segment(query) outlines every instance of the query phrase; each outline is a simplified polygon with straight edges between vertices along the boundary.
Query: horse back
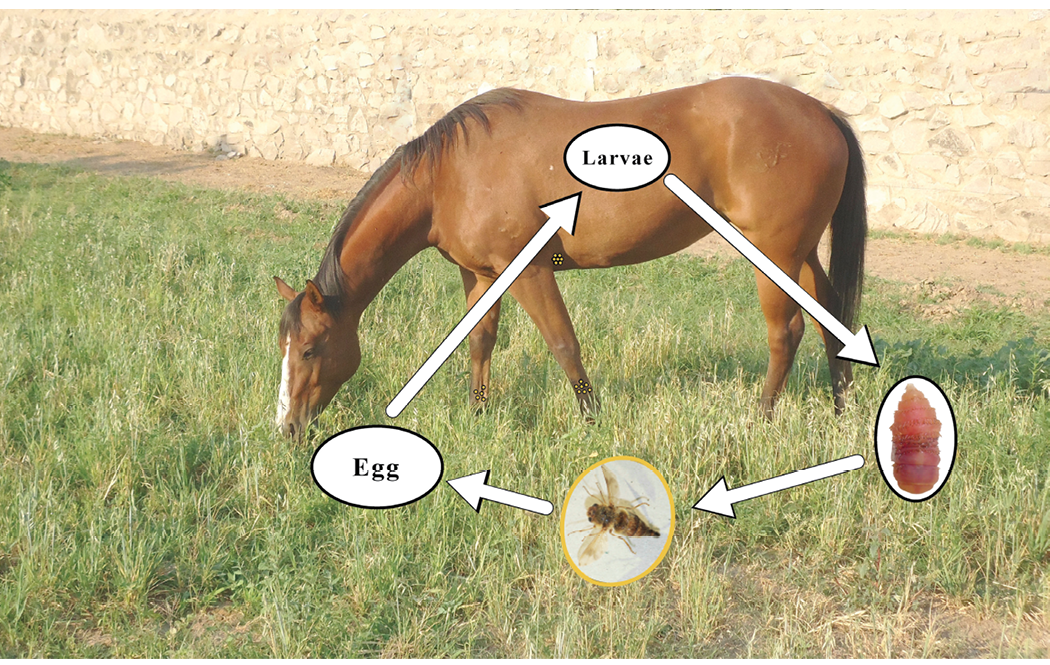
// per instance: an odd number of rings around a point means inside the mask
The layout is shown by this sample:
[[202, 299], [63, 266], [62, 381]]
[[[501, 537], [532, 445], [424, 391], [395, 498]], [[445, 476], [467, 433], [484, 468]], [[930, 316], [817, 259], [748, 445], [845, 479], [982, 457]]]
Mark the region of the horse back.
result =
[[633, 124], [661, 137], [670, 151], [669, 173], [674, 173], [730, 220], [760, 248], [774, 244], [784, 252], [807, 252], [815, 245], [834, 212], [843, 184], [848, 157], [846, 143], [824, 104], [789, 87], [757, 79], [726, 78], [703, 84], [629, 99], [600, 102], [575, 102], [526, 91], [513, 92], [515, 103], [486, 105], [487, 129], [474, 121], [465, 127], [466, 136], [450, 146], [433, 170], [433, 242], [457, 263], [480, 274], [500, 272], [544, 221], [540, 205], [583, 190], [575, 235], [560, 232], [550, 246], [567, 257], [563, 267], [603, 267], [645, 261], [683, 249], [711, 231], [659, 181], [636, 190], [621, 192], [600, 191], [575, 180], [562, 161], [567, 144], [584, 130], [607, 124]]

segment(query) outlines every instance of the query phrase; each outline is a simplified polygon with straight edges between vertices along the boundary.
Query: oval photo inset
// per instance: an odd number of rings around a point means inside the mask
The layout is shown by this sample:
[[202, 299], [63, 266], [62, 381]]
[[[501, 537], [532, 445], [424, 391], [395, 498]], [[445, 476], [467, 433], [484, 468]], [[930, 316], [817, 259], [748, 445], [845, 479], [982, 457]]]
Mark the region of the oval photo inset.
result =
[[311, 469], [315, 483], [329, 496], [351, 506], [370, 509], [384, 509], [402, 506], [416, 501], [430, 493], [440, 481], [443, 473], [443, 460], [439, 451], [430, 441], [410, 430], [387, 426], [365, 426], [343, 431], [329, 438], [316, 449], [311, 464]]
[[562, 509], [560, 526], [563, 551], [573, 570], [587, 581], [600, 586], [620, 586], [641, 578], [653, 570], [662, 560], [669, 548], [675, 525], [673, 499], [664, 477], [647, 462], [633, 457], [622, 456], [606, 459], [591, 466], [579, 476], [570, 490]]
[[957, 433], [954, 412], [947, 397], [937, 384], [922, 376], [910, 376], [896, 383], [885, 397], [878, 413], [874, 435], [878, 466], [884, 480], [894, 493], [904, 500], [915, 502], [925, 501], [937, 494], [947, 481], [955, 462], [957, 443]]
[[611, 124], [591, 128], [574, 137], [566, 147], [563, 158], [566, 168], [576, 180], [593, 188], [606, 191], [628, 191], [644, 187], [658, 180], [669, 167], [670, 154], [667, 145], [658, 135], [644, 128], [623, 124]]

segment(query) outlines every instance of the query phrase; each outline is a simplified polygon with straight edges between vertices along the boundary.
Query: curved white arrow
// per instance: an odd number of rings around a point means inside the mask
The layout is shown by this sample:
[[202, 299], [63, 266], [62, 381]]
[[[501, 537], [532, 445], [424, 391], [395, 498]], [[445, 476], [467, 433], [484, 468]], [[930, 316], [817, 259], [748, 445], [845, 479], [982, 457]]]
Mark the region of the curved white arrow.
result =
[[398, 416], [491, 308], [500, 298], [559, 229], [565, 229], [571, 236], [574, 232], [582, 191], [539, 207], [549, 218], [546, 222], [479, 299], [388, 405], [385, 412], [393, 419]]
[[844, 348], [837, 354], [839, 358], [877, 367], [879, 364], [866, 325], [857, 334], [853, 333], [749, 241], [735, 228], [674, 174], [668, 174], [664, 179], [664, 183], [668, 188], [756, 267], [815, 319], [823, 328], [844, 344]]
[[482, 499], [492, 501], [544, 515], [549, 515], [553, 510], [553, 505], [548, 501], [491, 486], [486, 483], [491, 471], [488, 470], [446, 481], [475, 511], [479, 512]]
[[735, 518], [733, 504], [812, 482], [861, 468], [864, 464], [864, 458], [858, 454], [818, 465], [729, 490], [723, 477], [694, 505], [694, 509]]

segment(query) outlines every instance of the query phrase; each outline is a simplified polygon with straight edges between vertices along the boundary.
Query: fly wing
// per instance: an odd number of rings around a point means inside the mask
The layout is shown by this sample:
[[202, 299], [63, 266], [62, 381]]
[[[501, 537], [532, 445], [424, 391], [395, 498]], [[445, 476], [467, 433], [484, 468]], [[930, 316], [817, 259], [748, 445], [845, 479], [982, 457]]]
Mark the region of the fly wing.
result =
[[587, 565], [596, 561], [605, 553], [608, 530], [600, 527], [595, 527], [584, 539], [577, 558], [580, 566]]
[[603, 474], [606, 483], [608, 498], [608, 504], [613, 505], [619, 501], [620, 493], [618, 480], [616, 477], [606, 466], [601, 466]]
[[606, 505], [609, 503], [605, 499], [599, 486], [598, 490], [598, 494], [592, 494], [588, 489], [584, 507], [586, 511], [588, 509], [594, 505]]
[[[588, 495], [585, 501], [585, 509], [589, 509], [592, 505], [601, 505], [612, 506], [616, 495], [614, 491], [618, 491], [618, 484], [616, 478], [603, 466], [601, 469], [606, 480], [607, 491], [603, 491], [600, 481], [596, 483], [596, 488], [597, 494], [590, 493], [590, 490], [586, 490]], [[611, 478], [611, 486], [609, 480]]]

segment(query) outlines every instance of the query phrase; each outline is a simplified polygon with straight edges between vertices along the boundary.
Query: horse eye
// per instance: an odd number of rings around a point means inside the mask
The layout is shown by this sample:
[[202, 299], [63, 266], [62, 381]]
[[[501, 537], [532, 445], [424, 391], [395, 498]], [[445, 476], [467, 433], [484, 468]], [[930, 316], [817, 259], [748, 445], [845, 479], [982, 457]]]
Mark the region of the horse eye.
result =
[[302, 356], [303, 360], [308, 360], [314, 356], [314, 350], [312, 349], [307, 349], [303, 351]]

